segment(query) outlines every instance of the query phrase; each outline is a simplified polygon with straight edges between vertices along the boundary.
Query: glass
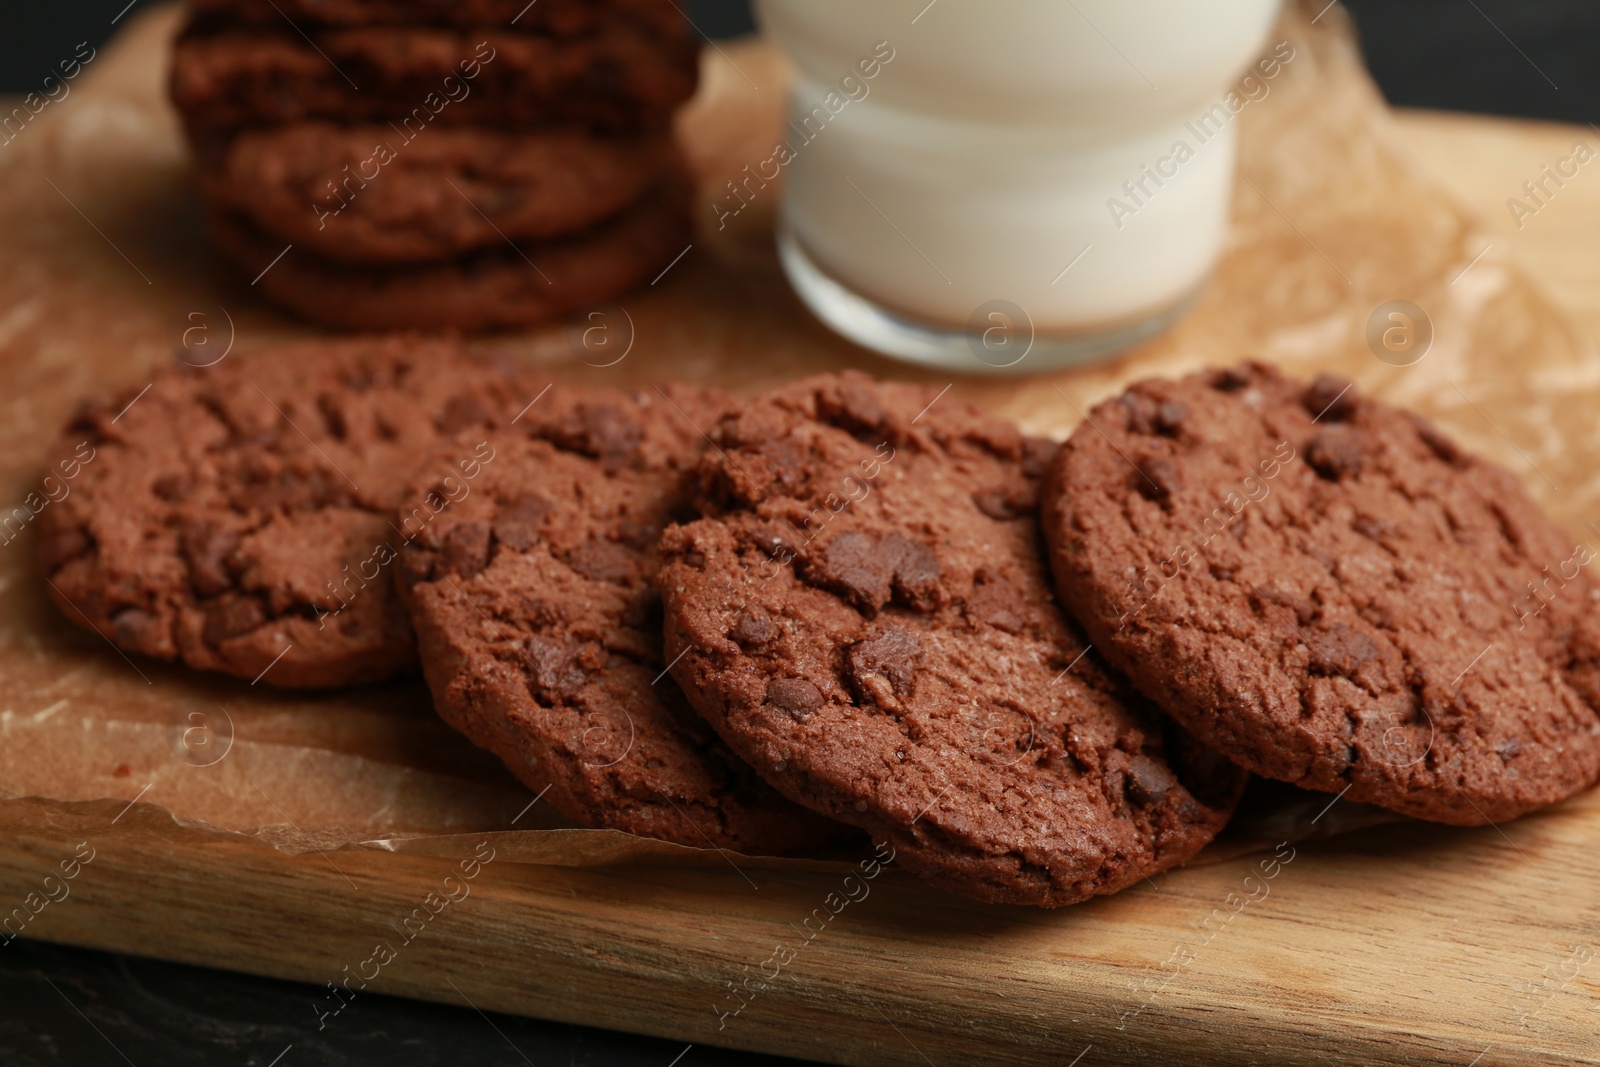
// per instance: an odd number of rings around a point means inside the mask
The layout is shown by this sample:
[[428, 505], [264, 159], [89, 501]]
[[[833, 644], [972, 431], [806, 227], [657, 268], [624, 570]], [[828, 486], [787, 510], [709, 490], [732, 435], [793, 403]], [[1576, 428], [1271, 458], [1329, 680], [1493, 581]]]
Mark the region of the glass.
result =
[[1264, 50], [1279, 0], [933, 0], [757, 0], [758, 18], [796, 66], [784, 136], [766, 163], [785, 176], [778, 245], [785, 272], [808, 307], [833, 329], [870, 348], [912, 362], [974, 372], [1036, 371], [1104, 356], [1160, 330], [1185, 310], [1206, 281], [1225, 240], [1240, 111], [1263, 99], [1295, 51], [1286, 42]]

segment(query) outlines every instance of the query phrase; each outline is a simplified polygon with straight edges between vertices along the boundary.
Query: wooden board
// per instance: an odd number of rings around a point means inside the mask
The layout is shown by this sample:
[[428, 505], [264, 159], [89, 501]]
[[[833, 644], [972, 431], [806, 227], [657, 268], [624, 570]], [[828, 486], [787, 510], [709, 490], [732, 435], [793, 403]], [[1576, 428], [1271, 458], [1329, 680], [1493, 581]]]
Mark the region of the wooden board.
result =
[[[0, 787], [17, 796], [0, 802], [0, 912], [23, 903], [83, 840], [95, 850], [65, 899], [42, 908], [25, 935], [323, 983], [366, 967], [380, 941], [395, 950], [370, 989], [847, 1064], [1237, 1062], [1427, 1064], [1600, 1063], [1600, 796], [1592, 794], [1504, 826], [1465, 831], [1403, 822], [1290, 846], [1193, 867], [1111, 898], [1056, 912], [975, 906], [888, 871], [834, 915], [844, 870], [739, 861], [573, 865], [528, 862], [527, 836], [490, 837], [497, 856], [409, 942], [402, 923], [459, 868], [456, 860], [338, 845], [355, 836], [504, 830], [524, 798], [429, 718], [411, 690], [292, 700], [141, 663], [148, 685], [103, 644], [56, 619], [33, 584], [27, 537], [0, 548]], [[1520, 231], [1495, 218], [1507, 196], [1586, 131], [1419, 116], [1392, 125], [1354, 69], [1337, 10], [1309, 28], [1309, 11], [1285, 21], [1301, 55], [1247, 122], [1232, 245], [1207, 298], [1174, 333], [1110, 365], [1018, 383], [959, 380], [962, 395], [1059, 435], [1077, 418], [1051, 384], [1084, 407], [1133, 377], [1260, 353], [1302, 373], [1327, 366], [1428, 413], [1476, 448], [1508, 463], [1576, 534], [1600, 515], [1595, 471], [1600, 309], [1594, 285], [1600, 190], [1577, 179]], [[152, 13], [94, 62], [70, 97], [0, 152], [0, 358], [0, 492], [15, 500], [36, 483], [47, 443], [79, 394], [139, 381], [170, 352], [173, 321], [193, 307], [228, 307], [241, 350], [304, 331], [267, 310], [209, 255], [160, 81], [171, 13]], [[801, 313], [772, 265], [766, 234], [774, 191], [725, 234], [707, 233], [661, 286], [629, 302], [638, 346], [612, 380], [705, 376], [745, 389], [804, 371], [846, 365], [903, 374], [832, 337]], [[759, 46], [728, 47], [708, 64], [707, 99], [684, 122], [706, 183], [758, 157], [781, 96], [782, 68]], [[1371, 308], [1397, 296], [1419, 301], [1435, 318], [1435, 350], [1413, 368], [1379, 364], [1362, 339]], [[213, 701], [228, 700], [240, 731], [234, 754], [211, 771], [158, 751], [151, 738]], [[495, 341], [567, 378], [592, 379], [559, 329]], [[1572, 306], [1590, 339], [1572, 330], [1541, 294], [1541, 284]], [[294, 745], [311, 722], [328, 735], [311, 758]], [[1450, 191], [1479, 211], [1479, 222], [1424, 174], [1431, 156]], [[307, 1003], [308, 1030], [336, 1002]], [[774, 976], [771, 960], [780, 945], [794, 955]], [[284, 770], [289, 751], [314, 777]]]

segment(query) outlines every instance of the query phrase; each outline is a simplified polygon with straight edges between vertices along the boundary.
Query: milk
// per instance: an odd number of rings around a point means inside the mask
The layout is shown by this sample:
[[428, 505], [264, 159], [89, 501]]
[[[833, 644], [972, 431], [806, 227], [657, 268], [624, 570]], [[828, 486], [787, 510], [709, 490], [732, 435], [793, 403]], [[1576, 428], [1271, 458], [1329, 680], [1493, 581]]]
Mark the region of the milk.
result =
[[1294, 52], [1286, 43], [1267, 47], [1278, 0], [934, 0], [757, 0], [760, 21], [797, 65], [785, 135], [782, 241], [785, 266], [805, 301], [836, 329], [881, 350], [927, 363], [1001, 365], [971, 343], [996, 323], [1034, 338], [1032, 368], [1088, 355], [1159, 325], [1200, 288], [1223, 246], [1240, 111], [1263, 98]]

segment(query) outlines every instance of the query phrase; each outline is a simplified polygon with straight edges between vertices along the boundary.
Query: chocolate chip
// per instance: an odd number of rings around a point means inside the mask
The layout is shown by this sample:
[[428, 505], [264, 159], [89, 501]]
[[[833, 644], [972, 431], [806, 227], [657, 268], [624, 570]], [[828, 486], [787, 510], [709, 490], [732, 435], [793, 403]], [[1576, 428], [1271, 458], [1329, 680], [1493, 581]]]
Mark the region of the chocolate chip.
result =
[[625, 547], [602, 537], [596, 537], [569, 552], [565, 560], [573, 570], [586, 577], [597, 580], [619, 582], [625, 581], [633, 574], [636, 556]]
[[1140, 753], [1131, 758], [1124, 782], [1125, 792], [1129, 800], [1138, 805], [1147, 806], [1158, 804], [1177, 783], [1177, 779], [1169, 767], [1162, 762]]
[[1182, 489], [1182, 477], [1176, 464], [1169, 458], [1163, 455], [1154, 455], [1143, 459], [1139, 466], [1138, 490], [1145, 498], [1158, 503], [1169, 500]]
[[1208, 377], [1208, 383], [1211, 387], [1220, 391], [1229, 393], [1242, 391], [1252, 383], [1252, 377], [1248, 371], [1242, 368], [1228, 368], [1223, 370], [1213, 371]]
[[974, 503], [985, 515], [997, 521], [1008, 521], [1031, 516], [1037, 508], [1037, 496], [1032, 486], [1005, 488], [989, 488], [975, 492], [972, 496]]
[[1347, 425], [1334, 425], [1321, 430], [1306, 446], [1307, 461], [1319, 475], [1329, 480], [1337, 481], [1358, 474], [1364, 463], [1363, 439], [1360, 431]]
[[749, 608], [741, 613], [729, 633], [729, 637], [747, 651], [765, 646], [773, 642], [779, 636], [780, 630], [760, 608]]
[[525, 662], [532, 665], [530, 683], [538, 689], [536, 695], [547, 701], [569, 701], [587, 681], [587, 677], [577, 664], [577, 650], [567, 645], [536, 635], [530, 635], [524, 643]]
[[927, 546], [897, 533], [881, 536], [860, 531], [850, 531], [837, 537], [808, 560], [804, 575], [808, 582], [830, 588], [849, 599], [866, 614], [873, 615], [892, 599], [917, 611], [932, 611], [941, 603], [942, 595], [939, 585], [941, 570], [938, 558]]
[[1176, 436], [1182, 426], [1189, 416], [1189, 408], [1181, 402], [1169, 401], [1160, 403], [1156, 413], [1155, 425], [1160, 432], [1168, 436]]
[[251, 632], [268, 622], [268, 615], [260, 599], [252, 595], [226, 596], [205, 605], [205, 620], [202, 637], [206, 644], [215, 646], [226, 640]]
[[1143, 435], [1151, 434], [1155, 429], [1157, 402], [1145, 393], [1135, 390], [1131, 390], [1118, 397], [1118, 403], [1124, 410], [1126, 428], [1131, 432]]
[[487, 425], [491, 419], [489, 413], [474, 397], [462, 395], [451, 398], [435, 416], [436, 426], [445, 434], [452, 434], [470, 427]]
[[913, 631], [897, 626], [888, 626], [876, 635], [851, 647], [848, 658], [851, 681], [861, 699], [885, 704], [884, 695], [874, 678], [888, 682], [893, 696], [904, 698], [911, 694], [916, 671], [922, 656], [920, 643]]
[[892, 533], [883, 543], [895, 556], [893, 579], [893, 589], [896, 601], [919, 611], [932, 611], [938, 607], [940, 600], [939, 584], [941, 569], [937, 556], [924, 544]]
[[490, 528], [488, 524], [480, 522], [461, 522], [450, 526], [444, 533], [437, 566], [445, 573], [453, 573], [463, 578], [470, 578], [484, 570], [488, 563]]
[[758, 444], [745, 446], [739, 451], [738, 470], [727, 474], [731, 490], [730, 499], [738, 499], [753, 503], [774, 495], [799, 495], [805, 480], [805, 466], [801, 456], [788, 442], [777, 439], [767, 439]]
[[1318, 375], [1302, 396], [1303, 407], [1314, 417], [1326, 422], [1342, 422], [1356, 412], [1360, 405], [1360, 396], [1350, 381], [1332, 374], [1324, 373]]
[[[77, 435], [83, 435], [93, 444], [98, 445], [106, 440], [105, 431], [111, 416], [123, 408], [109, 408], [104, 402], [93, 400], [85, 400], [80, 402], [67, 423], [65, 431]], [[132, 399], [132, 393], [122, 403]]]
[[151, 646], [160, 644], [159, 621], [155, 615], [142, 609], [130, 607], [117, 611], [110, 619], [117, 644], [123, 647], [154, 651]]
[[499, 506], [493, 525], [493, 532], [497, 541], [516, 551], [524, 551], [540, 540], [540, 527], [543, 520], [556, 510], [553, 504], [541, 496], [534, 494], [523, 494], [512, 501]]
[[233, 577], [227, 566], [227, 561], [240, 543], [239, 534], [202, 519], [188, 523], [183, 527], [180, 538], [182, 551], [189, 564], [191, 585], [201, 597], [213, 597], [227, 591], [233, 584]]
[[1327, 668], [1350, 680], [1367, 664], [1382, 659], [1382, 649], [1369, 635], [1340, 621], [1309, 636], [1314, 654], [1311, 670], [1318, 673], [1319, 668]]
[[159, 476], [152, 484], [152, 490], [157, 497], [169, 503], [174, 503], [188, 496], [192, 490], [193, 484], [192, 480], [188, 475], [180, 473], [170, 473]]
[[814, 575], [857, 601], [858, 606], [873, 612], [882, 607], [891, 598], [895, 559], [880, 541], [865, 533], [852, 531], [839, 536], [829, 543], [807, 569], [808, 576]]
[[1496, 751], [1502, 761], [1508, 763], [1521, 752], [1523, 745], [1520, 738], [1513, 737], [1504, 742], [1497, 747]]
[[883, 440], [889, 417], [871, 391], [849, 382], [842, 382], [836, 388], [818, 391], [817, 400], [818, 415], [822, 420], [833, 424], [860, 438]]
[[616, 408], [608, 405], [586, 405], [571, 414], [553, 431], [556, 442], [563, 447], [600, 459], [608, 464], [621, 464], [630, 460], [644, 436], [644, 430], [638, 422]]
[[766, 702], [789, 715], [797, 722], [803, 722], [824, 704], [823, 695], [816, 685], [806, 679], [790, 678], [775, 678], [768, 681], [766, 688]]
[[793, 542], [778, 530], [771, 527], [762, 526], [750, 531], [749, 542], [762, 551], [770, 558], [793, 557], [797, 550]]
[[316, 405], [327, 432], [335, 439], [342, 441], [348, 438], [348, 423], [336, 397], [328, 394], [319, 394]]

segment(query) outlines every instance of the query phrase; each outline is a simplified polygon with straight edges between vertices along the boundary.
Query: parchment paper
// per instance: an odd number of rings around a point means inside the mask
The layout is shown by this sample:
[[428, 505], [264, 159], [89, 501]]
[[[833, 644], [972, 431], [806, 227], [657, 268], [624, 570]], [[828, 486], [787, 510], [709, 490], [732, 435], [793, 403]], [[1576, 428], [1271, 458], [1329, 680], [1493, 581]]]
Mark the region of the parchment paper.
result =
[[[1532, 285], [1492, 249], [1467, 216], [1407, 165], [1339, 9], [1290, 8], [1273, 39], [1291, 42], [1296, 56], [1240, 115], [1242, 150], [1228, 251], [1203, 300], [1172, 332], [1117, 360], [1078, 372], [1009, 380], [955, 379], [953, 392], [1041, 432], [1063, 437], [1087, 407], [1133, 379], [1258, 356], [1305, 376], [1325, 368], [1354, 378], [1368, 392], [1420, 409], [1472, 448], [1508, 465], [1577, 536], [1595, 541], [1600, 363]], [[118, 832], [154, 842], [189, 833], [292, 851], [367, 847], [457, 858], [490, 832], [504, 860], [567, 866], [629, 862], [725, 863], [725, 856], [605, 831], [577, 830], [434, 717], [419, 678], [343, 693], [293, 694], [124, 656], [101, 637], [74, 627], [48, 604], [34, 569], [34, 529], [0, 540], [0, 797], [0, 829], [115, 823]], [[195, 313], [237, 354], [310, 332], [273, 312], [209, 252], [183, 145], [162, 88], [173, 9], [145, 13], [0, 154], [0, 367], [0, 508], [39, 492], [57, 430], [83, 394], [142, 381], [169, 359]], [[771, 248], [774, 186], [720, 231], [713, 206], [743, 167], [770, 155], [783, 107], [787, 69], [775, 52], [755, 41], [706, 49], [702, 92], [680, 119], [684, 144], [702, 180], [702, 233], [662, 280], [603, 314], [632, 338], [625, 359], [604, 368], [569, 325], [484, 340], [574, 381], [636, 386], [677, 376], [750, 391], [796, 375], [854, 365], [884, 375], [950, 382], [878, 359], [838, 339], [808, 317], [785, 286]], [[1316, 820], [1331, 798], [1258, 785], [1211, 858], [1314, 833], [1338, 833], [1390, 817], [1344, 802]], [[1380, 361], [1366, 338], [1374, 308], [1407, 299], [1426, 311], [1434, 338], [1424, 358], [1406, 367]]]

